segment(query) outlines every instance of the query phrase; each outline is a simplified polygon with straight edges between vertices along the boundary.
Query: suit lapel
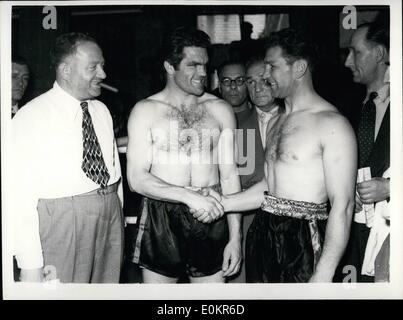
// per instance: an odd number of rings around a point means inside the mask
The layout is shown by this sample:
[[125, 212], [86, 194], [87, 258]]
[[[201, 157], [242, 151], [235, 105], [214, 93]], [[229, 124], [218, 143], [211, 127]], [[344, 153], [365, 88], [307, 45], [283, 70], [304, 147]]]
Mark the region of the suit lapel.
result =
[[383, 172], [390, 166], [390, 104], [389, 104], [386, 111], [384, 116], [376, 139], [370, 156], [369, 164], [371, 168], [371, 173], [373, 177], [377, 177], [382, 176]]

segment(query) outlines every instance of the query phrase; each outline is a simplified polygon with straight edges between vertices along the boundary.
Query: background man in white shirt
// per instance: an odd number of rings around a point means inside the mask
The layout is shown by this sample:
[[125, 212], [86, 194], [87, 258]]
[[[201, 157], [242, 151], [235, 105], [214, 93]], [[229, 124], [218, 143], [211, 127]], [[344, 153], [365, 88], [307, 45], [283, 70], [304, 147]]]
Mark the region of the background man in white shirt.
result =
[[13, 118], [19, 109], [19, 103], [24, 95], [29, 82], [30, 76], [28, 65], [25, 59], [17, 55], [13, 55], [12, 58], [12, 106], [11, 113]]
[[63, 34], [57, 38], [53, 55], [56, 72], [56, 81], [53, 88], [31, 101], [21, 109], [13, 120], [15, 185], [15, 197], [13, 214], [15, 218], [15, 253], [21, 272], [21, 281], [39, 281], [58, 278], [61, 282], [118, 282], [122, 255], [122, 193], [119, 187], [119, 198], [117, 192], [121, 176], [119, 160], [113, 132], [112, 119], [106, 106], [94, 98], [101, 94], [100, 84], [106, 75], [103, 69], [104, 59], [101, 50], [93, 38], [79, 33]]
[[[359, 162], [358, 168], [370, 167], [371, 179], [357, 184], [356, 202], [355, 213], [351, 237], [346, 255], [348, 259], [347, 263], [355, 266], [359, 282], [370, 282], [374, 281], [373, 273], [369, 274], [362, 269], [367, 242], [374, 217], [368, 217], [362, 209], [363, 205], [376, 205], [384, 201], [388, 203], [382, 211], [389, 210], [390, 180], [385, 174], [388, 170], [390, 162], [390, 120], [389, 111], [390, 107], [389, 88], [389, 21], [381, 16], [374, 22], [360, 25], [352, 36], [350, 43], [350, 51], [345, 63], [346, 67], [351, 69], [354, 82], [364, 84], [367, 90], [366, 96], [361, 107], [361, 116], [357, 131]], [[388, 255], [384, 255], [385, 259], [384, 264], [385, 270], [388, 269]], [[385, 242], [385, 246], [389, 246], [389, 236]]]

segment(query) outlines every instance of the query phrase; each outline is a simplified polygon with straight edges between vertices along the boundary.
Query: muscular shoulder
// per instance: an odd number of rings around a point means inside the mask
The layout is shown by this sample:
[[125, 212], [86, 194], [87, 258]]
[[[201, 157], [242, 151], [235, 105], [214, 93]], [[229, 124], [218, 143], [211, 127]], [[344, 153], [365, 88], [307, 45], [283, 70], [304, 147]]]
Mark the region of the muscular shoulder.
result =
[[216, 97], [216, 96], [209, 94], [204, 94], [208, 97], [203, 96], [204, 99], [201, 102], [203, 103], [210, 114], [225, 127], [230, 127], [235, 126], [235, 116], [232, 107], [227, 102], [222, 99]]
[[129, 118], [129, 123], [135, 121], [135, 120], [140, 121], [150, 121], [154, 119], [159, 109], [159, 106], [161, 103], [157, 101], [150, 98], [147, 98], [136, 103], [131, 112]]
[[321, 140], [325, 141], [337, 139], [343, 139], [354, 140], [355, 138], [353, 130], [349, 121], [335, 109], [330, 110], [322, 111], [317, 114], [318, 119], [318, 129], [320, 133]]
[[319, 124], [320, 129], [326, 130], [333, 127], [340, 128], [347, 126], [349, 126], [349, 122], [348, 121], [337, 109], [333, 107], [332, 109], [329, 109], [321, 111], [316, 113], [316, 117]]

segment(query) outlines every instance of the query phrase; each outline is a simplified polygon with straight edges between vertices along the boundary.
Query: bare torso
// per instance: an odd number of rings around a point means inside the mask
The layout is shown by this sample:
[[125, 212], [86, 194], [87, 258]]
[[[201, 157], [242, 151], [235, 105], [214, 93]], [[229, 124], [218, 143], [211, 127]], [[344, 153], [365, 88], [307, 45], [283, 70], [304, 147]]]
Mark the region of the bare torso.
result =
[[326, 104], [325, 105], [307, 110], [295, 111], [288, 114], [282, 112], [270, 121], [267, 134], [266, 161], [265, 165], [266, 167], [268, 189], [270, 194], [276, 197], [318, 203], [322, 203], [327, 200], [327, 196], [323, 164], [323, 151], [320, 138], [320, 121], [323, 116], [327, 116], [335, 111], [334, 107]]
[[217, 148], [221, 132], [221, 125], [217, 118], [217, 112], [214, 108], [217, 98], [211, 95], [204, 94], [194, 105], [184, 105], [177, 107], [164, 102], [157, 94], [148, 100], [153, 102], [155, 109], [155, 116], [151, 128], [152, 150], [152, 159], [151, 172], [152, 174], [168, 183], [180, 186], [188, 186], [201, 187], [210, 186], [219, 183], [219, 175], [217, 163]]

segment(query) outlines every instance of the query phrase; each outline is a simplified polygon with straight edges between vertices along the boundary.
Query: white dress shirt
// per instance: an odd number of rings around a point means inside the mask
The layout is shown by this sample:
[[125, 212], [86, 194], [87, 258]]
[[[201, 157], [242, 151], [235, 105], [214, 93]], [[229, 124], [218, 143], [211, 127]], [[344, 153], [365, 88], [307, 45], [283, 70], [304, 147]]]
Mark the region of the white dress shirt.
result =
[[[390, 87], [389, 70], [389, 66], [387, 70], [385, 73], [384, 81], [384, 85], [377, 91], [378, 95], [374, 100], [374, 101], [376, 108], [375, 130], [375, 134], [374, 138], [375, 140], [377, 136], [384, 116], [390, 101]], [[369, 93], [363, 103], [364, 106], [369, 97]]]
[[[13, 216], [15, 217], [15, 253], [20, 269], [33, 269], [43, 266], [42, 250], [39, 232], [39, 222], [37, 208], [38, 198], [50, 199], [77, 195], [92, 191], [99, 188], [97, 184], [87, 177], [81, 168], [83, 152], [82, 131], [82, 110], [79, 101], [67, 93], [55, 82], [53, 88], [25, 105], [12, 120], [13, 140], [13, 165], [15, 177], [14, 184]], [[88, 108], [110, 177], [108, 184], [113, 184], [121, 178], [121, 171], [117, 149], [115, 141], [111, 115], [104, 104], [96, 100], [88, 100]], [[119, 197], [123, 201], [121, 183], [118, 191]]]
[[271, 118], [275, 116], [278, 112], [278, 106], [273, 107], [269, 112], [265, 112], [261, 110], [257, 107], [255, 106], [258, 116], [258, 118], [260, 133], [262, 141], [263, 148], [265, 149], [266, 143], [266, 132], [268, 123]]

